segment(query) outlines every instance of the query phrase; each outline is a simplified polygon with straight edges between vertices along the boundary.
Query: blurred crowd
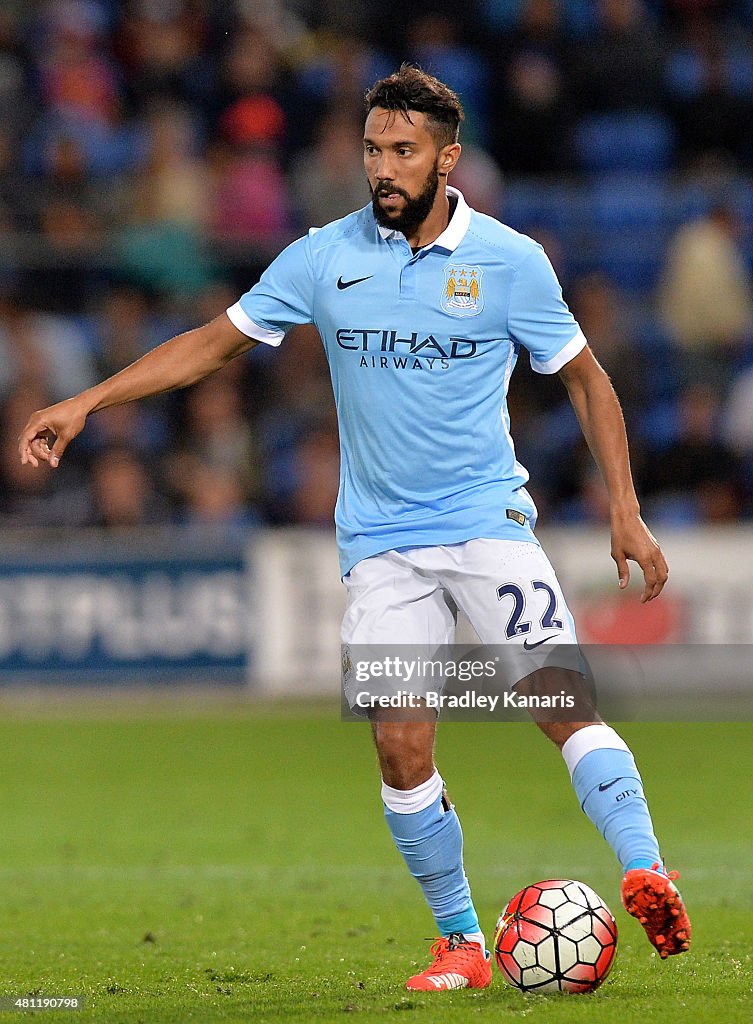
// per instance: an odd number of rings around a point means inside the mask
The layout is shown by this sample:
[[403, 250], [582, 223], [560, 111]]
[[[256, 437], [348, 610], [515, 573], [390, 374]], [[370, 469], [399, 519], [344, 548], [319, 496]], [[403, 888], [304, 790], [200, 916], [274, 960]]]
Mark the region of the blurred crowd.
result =
[[[574, 313], [623, 400], [641, 498], [652, 523], [734, 522], [753, 513], [753, 0], [469, 0], [465, 3], [347, 0], [52, 0], [3, 0], [0, 14], [0, 526], [176, 524], [244, 532], [256, 523], [330, 524], [338, 482], [338, 441], [328, 372], [315, 329], [297, 328], [278, 351], [262, 346], [193, 389], [96, 415], [57, 473], [19, 467], [15, 439], [30, 412], [90, 385], [174, 334], [206, 321], [234, 303], [288, 240], [369, 202], [361, 154], [363, 92], [377, 77], [412, 59], [459, 91], [466, 110], [463, 157], [453, 180], [473, 206], [539, 238], [555, 265]], [[546, 522], [603, 522], [608, 515], [605, 493], [558, 381], [533, 374], [523, 356], [512, 380], [509, 407], [520, 460], [531, 470], [531, 490]]]

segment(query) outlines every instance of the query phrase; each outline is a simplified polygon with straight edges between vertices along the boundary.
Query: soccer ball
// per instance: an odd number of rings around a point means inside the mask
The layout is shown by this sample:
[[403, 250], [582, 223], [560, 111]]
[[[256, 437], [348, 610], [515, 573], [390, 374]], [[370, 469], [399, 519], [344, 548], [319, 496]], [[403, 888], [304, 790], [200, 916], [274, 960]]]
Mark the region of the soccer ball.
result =
[[615, 957], [617, 942], [617, 928], [614, 917], [600, 897], [584, 883], [572, 880], [545, 880], [526, 886], [509, 901], [497, 922], [494, 945], [496, 962], [508, 983], [522, 991], [584, 993], [594, 991], [607, 977]]

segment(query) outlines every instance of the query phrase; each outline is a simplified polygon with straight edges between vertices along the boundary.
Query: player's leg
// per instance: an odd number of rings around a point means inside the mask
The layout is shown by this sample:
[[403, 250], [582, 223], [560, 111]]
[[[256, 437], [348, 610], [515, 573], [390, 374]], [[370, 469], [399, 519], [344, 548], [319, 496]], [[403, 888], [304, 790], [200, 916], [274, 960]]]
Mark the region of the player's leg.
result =
[[394, 840], [412, 874], [420, 884], [442, 936], [460, 932], [482, 945], [483, 940], [463, 865], [462, 849], [463, 841], [459, 819], [447, 796], [442, 779], [433, 762], [434, 723], [425, 721], [393, 721], [381, 719], [372, 724], [383, 779], [382, 794], [386, 819]]
[[[518, 653], [524, 642], [532, 654], [550, 649], [549, 665], [523, 678], [524, 660], [516, 656], [510, 663], [518, 669], [517, 693], [555, 694], [563, 690], [576, 695], [577, 711], [569, 714], [575, 721], [558, 722], [535, 716], [541, 729], [561, 750], [582, 809], [613, 848], [625, 875], [622, 897], [629, 911], [640, 919], [651, 941], [665, 956], [688, 949], [690, 927], [679, 894], [664, 871], [642, 781], [633, 756], [624, 740], [596, 714], [579, 676], [565, 667], [576, 641], [573, 621], [552, 566], [540, 547], [503, 541], [481, 540], [459, 546], [458, 563], [468, 567], [448, 584], [457, 604], [464, 609], [484, 644], [514, 644]], [[559, 650], [562, 654], [562, 666], [555, 665]]]
[[547, 557], [538, 545], [486, 540], [460, 545], [459, 565], [466, 568], [451, 585], [453, 596], [468, 615], [482, 642], [509, 647], [510, 683], [520, 695], [550, 696], [563, 691], [576, 700], [576, 710], [568, 710], [566, 722], [557, 708], [533, 714], [540, 728], [561, 749], [582, 808], [613, 848], [624, 870], [650, 867], [661, 860], [640, 777], [632, 755], [624, 741], [598, 717], [578, 673], [566, 669], [567, 662], [576, 663], [577, 643], [573, 621], [557, 578]]
[[[441, 934], [435, 946], [435, 961], [427, 971], [408, 980], [408, 987], [433, 991], [461, 987], [483, 987], [491, 981], [491, 971], [463, 863], [463, 838], [459, 820], [444, 791], [444, 783], [434, 763], [435, 712], [425, 707], [376, 710], [370, 717], [382, 775], [382, 796], [385, 818], [395, 843], [413, 877], [418, 881]], [[406, 553], [390, 552], [359, 563], [345, 581], [348, 589], [348, 604], [341, 634], [349, 652], [348, 661], [357, 657], [361, 645], [366, 645], [373, 656], [380, 648], [385, 656], [397, 645], [440, 646], [451, 641], [455, 623], [455, 608], [429, 574], [417, 572]], [[346, 682], [346, 691], [353, 707], [353, 687]]]
[[383, 779], [382, 794], [386, 819], [395, 843], [413, 876], [419, 883], [436, 922], [440, 938], [434, 949], [435, 959], [428, 969], [409, 979], [408, 988], [429, 991], [463, 987], [486, 987], [491, 979], [490, 965], [463, 864], [463, 837], [459, 819], [433, 761], [435, 711], [423, 709], [423, 718], [431, 714], [431, 721], [421, 720], [421, 709], [415, 709], [416, 721], [392, 720], [392, 712], [377, 712], [372, 725]]
[[638, 918], [651, 942], [663, 958], [686, 951], [690, 945], [691, 926], [680, 894], [673, 883], [676, 874], [665, 871], [643, 787], [643, 782], [630, 749], [614, 729], [599, 720], [591, 723], [537, 723], [547, 736], [560, 748], [582, 808], [615, 851], [623, 869], [622, 901], [629, 913]]

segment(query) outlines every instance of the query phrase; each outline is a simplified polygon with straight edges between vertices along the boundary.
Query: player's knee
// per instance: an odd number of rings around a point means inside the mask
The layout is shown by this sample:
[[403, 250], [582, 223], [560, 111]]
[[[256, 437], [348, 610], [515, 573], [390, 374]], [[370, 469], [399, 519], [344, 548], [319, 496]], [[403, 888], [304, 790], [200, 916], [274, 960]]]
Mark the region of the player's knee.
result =
[[433, 755], [433, 735], [429, 730], [423, 729], [412, 723], [380, 723], [375, 726], [375, 738], [382, 776], [385, 783], [395, 789], [406, 790], [412, 789], [424, 783], [434, 772]]
[[601, 721], [595, 706], [594, 695], [587, 681], [580, 673], [558, 667], [553, 666], [542, 668], [519, 681], [515, 687], [516, 693], [527, 698], [529, 714], [548, 736], [552, 730], [548, 727], [555, 727], [558, 736], [564, 732], [566, 738], [571, 732], [585, 724], [595, 724]]
[[435, 769], [432, 760], [414, 752], [397, 751], [391, 750], [384, 755], [380, 755], [380, 764], [383, 781], [389, 786], [395, 789], [404, 790], [413, 789], [427, 781]]

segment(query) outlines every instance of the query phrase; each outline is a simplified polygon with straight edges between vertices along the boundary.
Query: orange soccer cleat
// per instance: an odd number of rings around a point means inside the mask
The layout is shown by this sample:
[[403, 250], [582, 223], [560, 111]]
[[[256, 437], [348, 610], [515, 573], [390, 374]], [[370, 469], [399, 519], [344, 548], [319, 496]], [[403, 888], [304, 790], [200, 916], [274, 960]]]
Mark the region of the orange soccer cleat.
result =
[[626, 910], [642, 924], [651, 943], [658, 951], [662, 959], [687, 951], [690, 945], [691, 925], [681, 896], [673, 882], [678, 876], [677, 872], [663, 873], [658, 864], [654, 864], [651, 869], [637, 869], [626, 872], [622, 885], [622, 901]]
[[457, 933], [445, 937], [441, 937], [432, 944], [431, 951], [435, 958], [432, 964], [422, 972], [411, 977], [406, 984], [407, 989], [417, 991], [437, 991], [467, 988], [485, 988], [490, 985], [492, 976], [490, 956], [477, 943], [467, 941], [464, 935]]

